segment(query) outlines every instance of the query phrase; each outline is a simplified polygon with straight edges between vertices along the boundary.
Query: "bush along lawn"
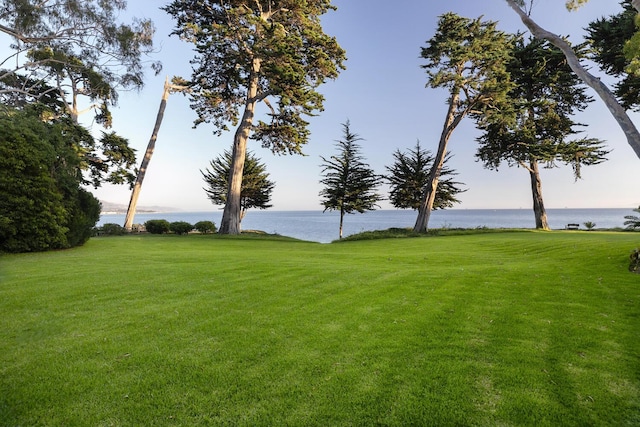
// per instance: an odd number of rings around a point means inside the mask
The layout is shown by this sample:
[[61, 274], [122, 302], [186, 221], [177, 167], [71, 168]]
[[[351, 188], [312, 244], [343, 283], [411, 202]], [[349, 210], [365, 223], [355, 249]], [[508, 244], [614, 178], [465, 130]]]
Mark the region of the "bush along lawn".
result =
[[355, 241], [324, 245], [271, 237], [220, 238], [209, 235], [136, 235], [94, 238], [81, 248], [57, 252], [1, 256], [0, 265], [0, 424], [9, 426], [110, 425], [124, 426], [265, 425], [319, 426], [410, 425], [529, 425], [533, 426], [640, 425], [640, 276], [629, 272], [629, 255], [639, 242], [635, 233], [581, 232], [507, 232], [416, 238]]

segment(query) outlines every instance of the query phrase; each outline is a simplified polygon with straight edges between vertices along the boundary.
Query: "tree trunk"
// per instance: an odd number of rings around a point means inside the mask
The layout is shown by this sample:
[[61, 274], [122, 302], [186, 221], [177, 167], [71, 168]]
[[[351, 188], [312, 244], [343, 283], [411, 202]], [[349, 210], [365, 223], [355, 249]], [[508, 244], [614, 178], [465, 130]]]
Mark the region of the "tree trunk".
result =
[[454, 129], [464, 116], [464, 113], [456, 116], [456, 112], [459, 101], [459, 92], [454, 92], [450, 99], [449, 106], [442, 133], [440, 139], [437, 153], [431, 170], [429, 175], [429, 179], [425, 190], [421, 204], [418, 210], [418, 215], [413, 231], [419, 233], [424, 233], [428, 231], [428, 225], [435, 198], [440, 176], [447, 151], [448, 141]]
[[253, 68], [247, 95], [247, 100], [242, 119], [235, 133], [232, 154], [232, 162], [230, 170], [229, 183], [227, 197], [219, 230], [219, 234], [227, 234], [236, 235], [241, 233], [241, 193], [243, 172], [247, 146], [248, 137], [249, 138], [255, 112], [255, 106], [257, 101], [258, 83], [258, 74], [260, 70], [260, 60], [254, 58], [253, 63]]
[[[629, 144], [640, 159], [640, 134], [622, 106], [618, 102], [614, 95], [605, 84], [601, 82], [598, 78], [589, 73], [583, 66], [568, 42], [567, 42], [560, 37], [542, 28], [529, 17], [517, 4], [514, 0], [506, 0], [509, 5], [520, 17], [525, 26], [530, 30], [534, 37], [547, 40], [562, 51], [566, 58], [570, 67], [578, 76], [585, 83], [595, 90], [596, 92], [604, 102], [624, 133]], [[638, 1], [636, 0], [634, 7], [638, 8]]]
[[339, 239], [342, 239], [343, 235], [343, 226], [344, 212], [342, 208], [340, 209], [340, 213], [339, 232]]
[[539, 170], [539, 166], [537, 160], [531, 160], [528, 170], [529, 170], [531, 183], [533, 202], [533, 208], [535, 217], [536, 229], [550, 230], [544, 205], [542, 194], [542, 185]]
[[131, 195], [125, 220], [124, 227], [127, 231], [131, 231], [141, 187], [149, 164], [154, 151], [158, 133], [162, 122], [171, 87], [168, 76], [165, 81], [164, 89], [156, 119], [155, 125], [139, 170], [137, 176]]

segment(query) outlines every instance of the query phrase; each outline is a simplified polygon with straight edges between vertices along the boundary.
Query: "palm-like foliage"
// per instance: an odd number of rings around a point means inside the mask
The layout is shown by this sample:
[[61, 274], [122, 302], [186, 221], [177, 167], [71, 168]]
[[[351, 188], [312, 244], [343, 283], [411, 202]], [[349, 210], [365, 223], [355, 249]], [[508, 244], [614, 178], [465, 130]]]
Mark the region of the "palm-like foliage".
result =
[[[629, 215], [624, 217], [626, 220], [624, 224], [628, 230], [633, 230], [640, 229], [640, 216]], [[640, 207], [639, 208], [632, 210], [640, 214]]]

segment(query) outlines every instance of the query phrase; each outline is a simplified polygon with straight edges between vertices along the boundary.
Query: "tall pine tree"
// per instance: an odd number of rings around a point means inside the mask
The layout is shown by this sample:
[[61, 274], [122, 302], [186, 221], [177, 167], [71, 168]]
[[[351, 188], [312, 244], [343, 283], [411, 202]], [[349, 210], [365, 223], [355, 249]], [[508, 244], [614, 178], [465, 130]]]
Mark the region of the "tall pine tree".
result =
[[573, 166], [576, 179], [580, 178], [581, 166], [603, 162], [607, 153], [599, 140], [589, 138], [567, 139], [578, 132], [574, 128], [579, 125], [570, 118], [575, 112], [584, 110], [592, 99], [585, 92], [585, 87], [568, 66], [563, 54], [544, 40], [532, 39], [527, 43], [521, 38], [516, 41], [508, 68], [512, 80], [515, 84], [508, 94], [507, 101], [496, 110], [489, 120], [482, 116], [478, 116], [480, 127], [485, 133], [477, 140], [481, 143], [476, 156], [489, 168], [497, 169], [501, 162], [522, 167], [529, 172], [531, 184], [536, 229], [549, 229], [542, 193], [542, 183], [540, 175], [540, 166], [554, 167], [559, 163], [569, 164]]
[[374, 210], [377, 204], [382, 198], [376, 191], [382, 180], [364, 161], [360, 147], [357, 142], [363, 140], [358, 135], [351, 132], [349, 120], [343, 126], [344, 137], [336, 143], [338, 154], [327, 159], [323, 157], [322, 172], [323, 177], [320, 182], [325, 186], [320, 193], [325, 210], [335, 210], [340, 213], [339, 238], [343, 236], [344, 215], [356, 212], [363, 213], [369, 210]]
[[[191, 104], [198, 116], [196, 124], [208, 122], [215, 124], [216, 134], [228, 129], [228, 125], [236, 126], [232, 152], [232, 165], [224, 210], [219, 230], [220, 234], [238, 234], [240, 230], [241, 206], [241, 185], [248, 139], [256, 139], [276, 153], [300, 153], [309, 136], [308, 122], [304, 118], [323, 110], [323, 97], [316, 89], [327, 79], [337, 78], [346, 54], [336, 40], [323, 32], [320, 17], [333, 8], [330, 0], [263, 0], [248, 2], [244, 1], [198, 0], [174, 0], [164, 8], [176, 21], [175, 34], [195, 45], [196, 57], [192, 60], [193, 70], [189, 85]], [[257, 120], [257, 105], [262, 102], [267, 106], [267, 120]]]
[[490, 115], [497, 103], [501, 102], [510, 87], [509, 77], [506, 68], [512, 41], [510, 37], [496, 29], [496, 22], [483, 22], [480, 18], [473, 20], [449, 12], [439, 19], [437, 31], [422, 50], [421, 56], [428, 62], [423, 66], [427, 71], [429, 88], [445, 88], [449, 91], [448, 107], [436, 154], [414, 227], [414, 232], [426, 232], [433, 207], [450, 137], [457, 126], [465, 117], [474, 112]]

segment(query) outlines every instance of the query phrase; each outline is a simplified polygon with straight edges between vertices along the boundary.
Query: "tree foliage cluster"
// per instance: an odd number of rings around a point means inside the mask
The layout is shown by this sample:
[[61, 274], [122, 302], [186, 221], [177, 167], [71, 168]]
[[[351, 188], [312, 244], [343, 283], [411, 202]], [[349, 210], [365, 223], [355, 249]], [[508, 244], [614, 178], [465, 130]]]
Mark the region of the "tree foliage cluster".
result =
[[67, 135], [77, 131], [83, 133], [84, 129], [78, 129], [65, 123], [46, 122], [23, 111], [8, 110], [0, 112], [0, 251], [13, 252], [25, 252], [67, 248], [84, 243], [91, 235], [93, 227], [99, 218], [100, 202], [81, 186], [83, 180], [80, 171], [83, 160], [78, 154], [77, 147]]
[[[13, 53], [0, 64], [0, 97], [5, 103], [18, 104], [30, 103], [54, 98], [60, 113], [68, 114], [76, 121], [81, 111], [78, 104], [78, 97], [83, 96], [90, 101], [89, 109], [96, 111], [96, 121], [109, 127], [111, 123], [110, 105], [117, 104], [118, 90], [142, 87], [144, 82], [145, 55], [153, 51], [153, 37], [155, 30], [152, 22], [147, 19], [134, 19], [131, 24], [118, 23], [118, 15], [126, 9], [126, 1], [78, 0], [0, 0], [0, 32], [10, 37], [13, 42], [10, 46]], [[150, 65], [158, 72], [162, 66], [156, 62]]]
[[587, 39], [592, 50], [591, 57], [609, 75], [617, 79], [613, 86], [615, 95], [625, 109], [637, 111], [640, 107], [640, 74], [636, 72], [630, 72], [631, 61], [625, 53], [627, 43], [637, 32], [636, 18], [638, 13], [629, 1], [622, 1], [623, 11], [615, 15], [598, 19], [587, 26]]
[[[241, 212], [240, 221], [244, 218], [249, 208], [267, 209], [272, 206], [270, 202], [275, 183], [269, 179], [269, 175], [266, 170], [266, 166], [254, 153], [247, 151], [245, 157], [240, 200]], [[223, 154], [210, 162], [210, 167], [201, 172], [204, 180], [207, 185], [204, 189], [208, 197], [214, 205], [224, 205], [227, 201], [227, 193], [231, 168], [233, 163], [232, 154], [229, 150], [225, 150]]]
[[[360, 213], [375, 209], [379, 201], [383, 200], [383, 196], [376, 190], [385, 180], [390, 186], [389, 199], [394, 207], [402, 209], [419, 209], [429, 181], [429, 173], [434, 163], [434, 157], [417, 142], [415, 148], [404, 152], [397, 150], [394, 154], [394, 164], [386, 167], [387, 175], [377, 175], [365, 161], [359, 141], [364, 140], [352, 131], [348, 120], [343, 126], [343, 139], [336, 141], [337, 154], [328, 158], [322, 157], [322, 178], [320, 182], [325, 186], [320, 193], [325, 211], [334, 210], [339, 212], [339, 237], [342, 238], [345, 214]], [[460, 188], [462, 184], [453, 180], [456, 172], [444, 166], [441, 171], [443, 185], [438, 188], [434, 209], [442, 209], [450, 207], [459, 202], [456, 195], [464, 190]], [[448, 155], [444, 162], [451, 158]]]
[[98, 140], [85, 128], [76, 124], [67, 117], [52, 118], [47, 114], [48, 110], [39, 104], [19, 110], [10, 108], [0, 108], [0, 146], [3, 178], [0, 182], [0, 187], [3, 194], [0, 211], [2, 228], [2, 250], [14, 252], [35, 251], [72, 247], [83, 244], [90, 236], [100, 214], [100, 203], [84, 187], [89, 186], [97, 187], [106, 182], [116, 184], [131, 182], [135, 177], [131, 171], [135, 161], [135, 151], [129, 147], [128, 141], [112, 132], [103, 132]]
[[[218, 134], [230, 125], [237, 126], [232, 151], [232, 164], [220, 232], [227, 234], [239, 234], [242, 214], [241, 198], [242, 178], [248, 138], [256, 140], [275, 153], [301, 153], [309, 138], [308, 122], [304, 119], [323, 109], [323, 95], [316, 89], [328, 79], [336, 78], [343, 67], [345, 53], [336, 40], [323, 32], [320, 17], [333, 8], [330, 0], [310, 0], [210, 1], [174, 0], [163, 9], [176, 20], [176, 27], [172, 33], [194, 44], [196, 55], [192, 61], [193, 72], [189, 82], [191, 105], [197, 114], [196, 125], [205, 122], [213, 123]], [[268, 121], [256, 119], [256, 107], [258, 103], [266, 104]]]
[[[3, 172], [11, 171], [11, 176], [2, 181], [2, 190], [8, 196], [2, 200], [2, 250], [29, 251], [62, 248], [82, 244], [88, 237], [99, 216], [101, 206], [82, 186], [99, 187], [102, 183], [131, 184], [135, 179], [135, 151], [129, 147], [128, 140], [111, 131], [96, 137], [93, 132], [79, 124], [79, 116], [84, 112], [95, 111], [95, 121], [106, 129], [112, 126], [109, 107], [116, 104], [119, 90], [135, 89], [143, 87], [146, 64], [143, 56], [153, 51], [153, 35], [155, 30], [151, 21], [136, 19], [130, 24], [118, 23], [119, 14], [126, 9], [126, 1], [78, 0], [0, 0], [0, 35], [8, 39], [9, 56], [0, 60], [0, 119], [12, 125], [3, 126], [0, 139], [5, 166]], [[38, 149], [27, 162], [28, 151]], [[159, 71], [160, 63], [152, 63], [151, 67]], [[28, 140], [31, 148], [24, 147]]]

